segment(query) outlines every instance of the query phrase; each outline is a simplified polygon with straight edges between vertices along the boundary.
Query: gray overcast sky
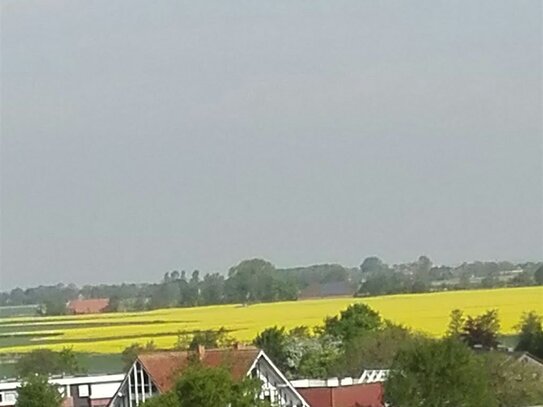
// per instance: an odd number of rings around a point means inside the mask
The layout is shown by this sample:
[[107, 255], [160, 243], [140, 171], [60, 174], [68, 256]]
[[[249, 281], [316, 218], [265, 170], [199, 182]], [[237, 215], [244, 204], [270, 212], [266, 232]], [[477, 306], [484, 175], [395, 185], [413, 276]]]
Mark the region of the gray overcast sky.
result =
[[478, 259], [542, 260], [543, 254], [542, 2], [534, 1], [276, 1], [2, 0], [1, 132], [1, 288], [63, 281], [81, 283], [155, 280], [171, 269], [222, 271], [245, 257], [265, 257], [281, 267], [328, 261], [357, 266], [365, 256], [377, 254], [392, 264], [426, 254], [439, 264]]

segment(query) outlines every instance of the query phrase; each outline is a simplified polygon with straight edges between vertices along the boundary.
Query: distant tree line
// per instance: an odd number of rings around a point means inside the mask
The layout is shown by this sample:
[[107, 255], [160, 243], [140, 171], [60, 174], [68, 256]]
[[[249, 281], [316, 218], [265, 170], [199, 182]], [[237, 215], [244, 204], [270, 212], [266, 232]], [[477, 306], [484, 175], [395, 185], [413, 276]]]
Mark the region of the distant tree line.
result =
[[359, 267], [350, 268], [335, 264], [327, 264], [285, 269], [278, 269], [270, 262], [260, 259], [245, 260], [230, 268], [227, 273], [210, 273], [202, 275], [197, 269], [190, 273], [175, 270], [164, 274], [159, 283], [103, 285], [88, 285], [80, 288], [72, 284], [66, 285], [62, 284], [24, 289], [18, 288], [0, 294], [0, 306], [11, 306], [39, 304], [40, 313], [47, 315], [58, 315], [66, 312], [66, 303], [79, 297], [88, 298], [110, 298], [109, 312], [126, 311], [232, 303], [252, 304], [250, 303], [296, 300], [302, 290], [310, 286], [341, 282], [352, 288], [352, 292], [359, 296], [366, 296], [462, 289], [536, 285], [543, 285], [543, 263], [478, 262], [464, 263], [455, 267], [434, 265], [428, 257], [422, 256], [413, 262], [389, 265], [377, 257], [367, 257]]

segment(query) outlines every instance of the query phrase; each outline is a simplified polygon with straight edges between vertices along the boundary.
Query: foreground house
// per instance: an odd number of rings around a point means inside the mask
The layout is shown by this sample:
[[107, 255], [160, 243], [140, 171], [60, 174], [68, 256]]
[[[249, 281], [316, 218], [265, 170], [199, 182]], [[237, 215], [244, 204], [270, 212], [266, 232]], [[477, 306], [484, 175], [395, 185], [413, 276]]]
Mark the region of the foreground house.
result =
[[[125, 374], [114, 374], [112, 375], [80, 376], [68, 377], [54, 377], [49, 379], [49, 383], [57, 387], [64, 399], [63, 403], [63, 407], [106, 407], [117, 392], [120, 385], [125, 378]], [[17, 399], [17, 389], [21, 386], [21, 382], [16, 380], [11, 380], [7, 381], [0, 381], [0, 407], [10, 407], [15, 406]]]
[[260, 398], [271, 401], [274, 406], [283, 407], [310, 407], [300, 394], [290, 383], [263, 351], [255, 348], [245, 348], [237, 346], [229, 349], [206, 349], [200, 346], [196, 352], [171, 352], [166, 351], [143, 354], [138, 357], [128, 372], [118, 391], [110, 402], [109, 407], [136, 407], [151, 397], [167, 392], [173, 389], [177, 378], [190, 364], [194, 357], [198, 358], [203, 365], [209, 367], [226, 367], [235, 379], [241, 379], [247, 376], [258, 378], [262, 383]]

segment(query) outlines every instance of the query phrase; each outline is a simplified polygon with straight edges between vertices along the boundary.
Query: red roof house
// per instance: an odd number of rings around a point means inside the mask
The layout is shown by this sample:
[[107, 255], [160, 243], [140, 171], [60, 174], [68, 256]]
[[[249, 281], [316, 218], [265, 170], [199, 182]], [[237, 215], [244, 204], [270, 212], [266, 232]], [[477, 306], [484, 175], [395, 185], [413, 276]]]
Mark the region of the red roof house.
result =
[[[187, 368], [191, 362], [191, 357], [194, 357], [194, 352], [165, 351], [163, 352], [149, 353], [139, 355], [138, 359], [145, 371], [153, 378], [153, 382], [161, 393], [166, 392], [172, 389], [179, 374]], [[202, 364], [208, 367], [216, 367], [227, 366], [234, 379], [240, 379], [247, 375], [247, 373], [255, 361], [261, 350], [254, 348], [247, 348], [226, 350], [222, 349], [205, 349], [201, 347], [197, 353]]]
[[237, 346], [229, 349], [207, 349], [200, 347], [195, 351], [186, 352], [164, 351], [141, 354], [127, 373], [126, 377], [108, 406], [113, 407], [136, 407], [150, 398], [172, 390], [177, 380], [195, 360], [207, 367], [225, 367], [236, 381], [248, 376], [258, 378], [261, 383], [261, 392], [259, 397], [270, 401], [276, 407], [310, 407], [303, 398], [290, 383], [262, 350]]
[[101, 313], [105, 311], [109, 304], [109, 299], [105, 298], [100, 298], [98, 299], [81, 299], [73, 300], [68, 303], [67, 308], [68, 312], [72, 314], [94, 314]]

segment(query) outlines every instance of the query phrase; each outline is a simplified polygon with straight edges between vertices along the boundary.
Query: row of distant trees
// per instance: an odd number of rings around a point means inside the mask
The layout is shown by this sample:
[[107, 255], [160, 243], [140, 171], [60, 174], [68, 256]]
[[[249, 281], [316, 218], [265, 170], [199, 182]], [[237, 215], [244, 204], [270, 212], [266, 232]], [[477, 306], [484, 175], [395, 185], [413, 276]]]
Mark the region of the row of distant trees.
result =
[[164, 274], [159, 283], [84, 286], [80, 288], [72, 284], [68, 285], [43, 286], [25, 289], [17, 288], [9, 292], [0, 293], [0, 305], [42, 304], [43, 313], [56, 315], [65, 312], [65, 303], [80, 296], [87, 298], [110, 298], [109, 311], [140, 310], [180, 306], [185, 307], [229, 303], [247, 303], [295, 300], [303, 289], [311, 285], [341, 282], [352, 288], [351, 292], [361, 296], [433, 291], [482, 287], [523, 286], [543, 283], [543, 263], [478, 262], [466, 263], [456, 267], [434, 265], [428, 257], [422, 256], [413, 262], [389, 265], [377, 257], [367, 257], [358, 268], [349, 268], [336, 264], [328, 264], [286, 269], [278, 269], [270, 262], [260, 259], [245, 260], [234, 266], [226, 273], [210, 273], [203, 275], [197, 270], [190, 273], [183, 271], [173, 271]]

